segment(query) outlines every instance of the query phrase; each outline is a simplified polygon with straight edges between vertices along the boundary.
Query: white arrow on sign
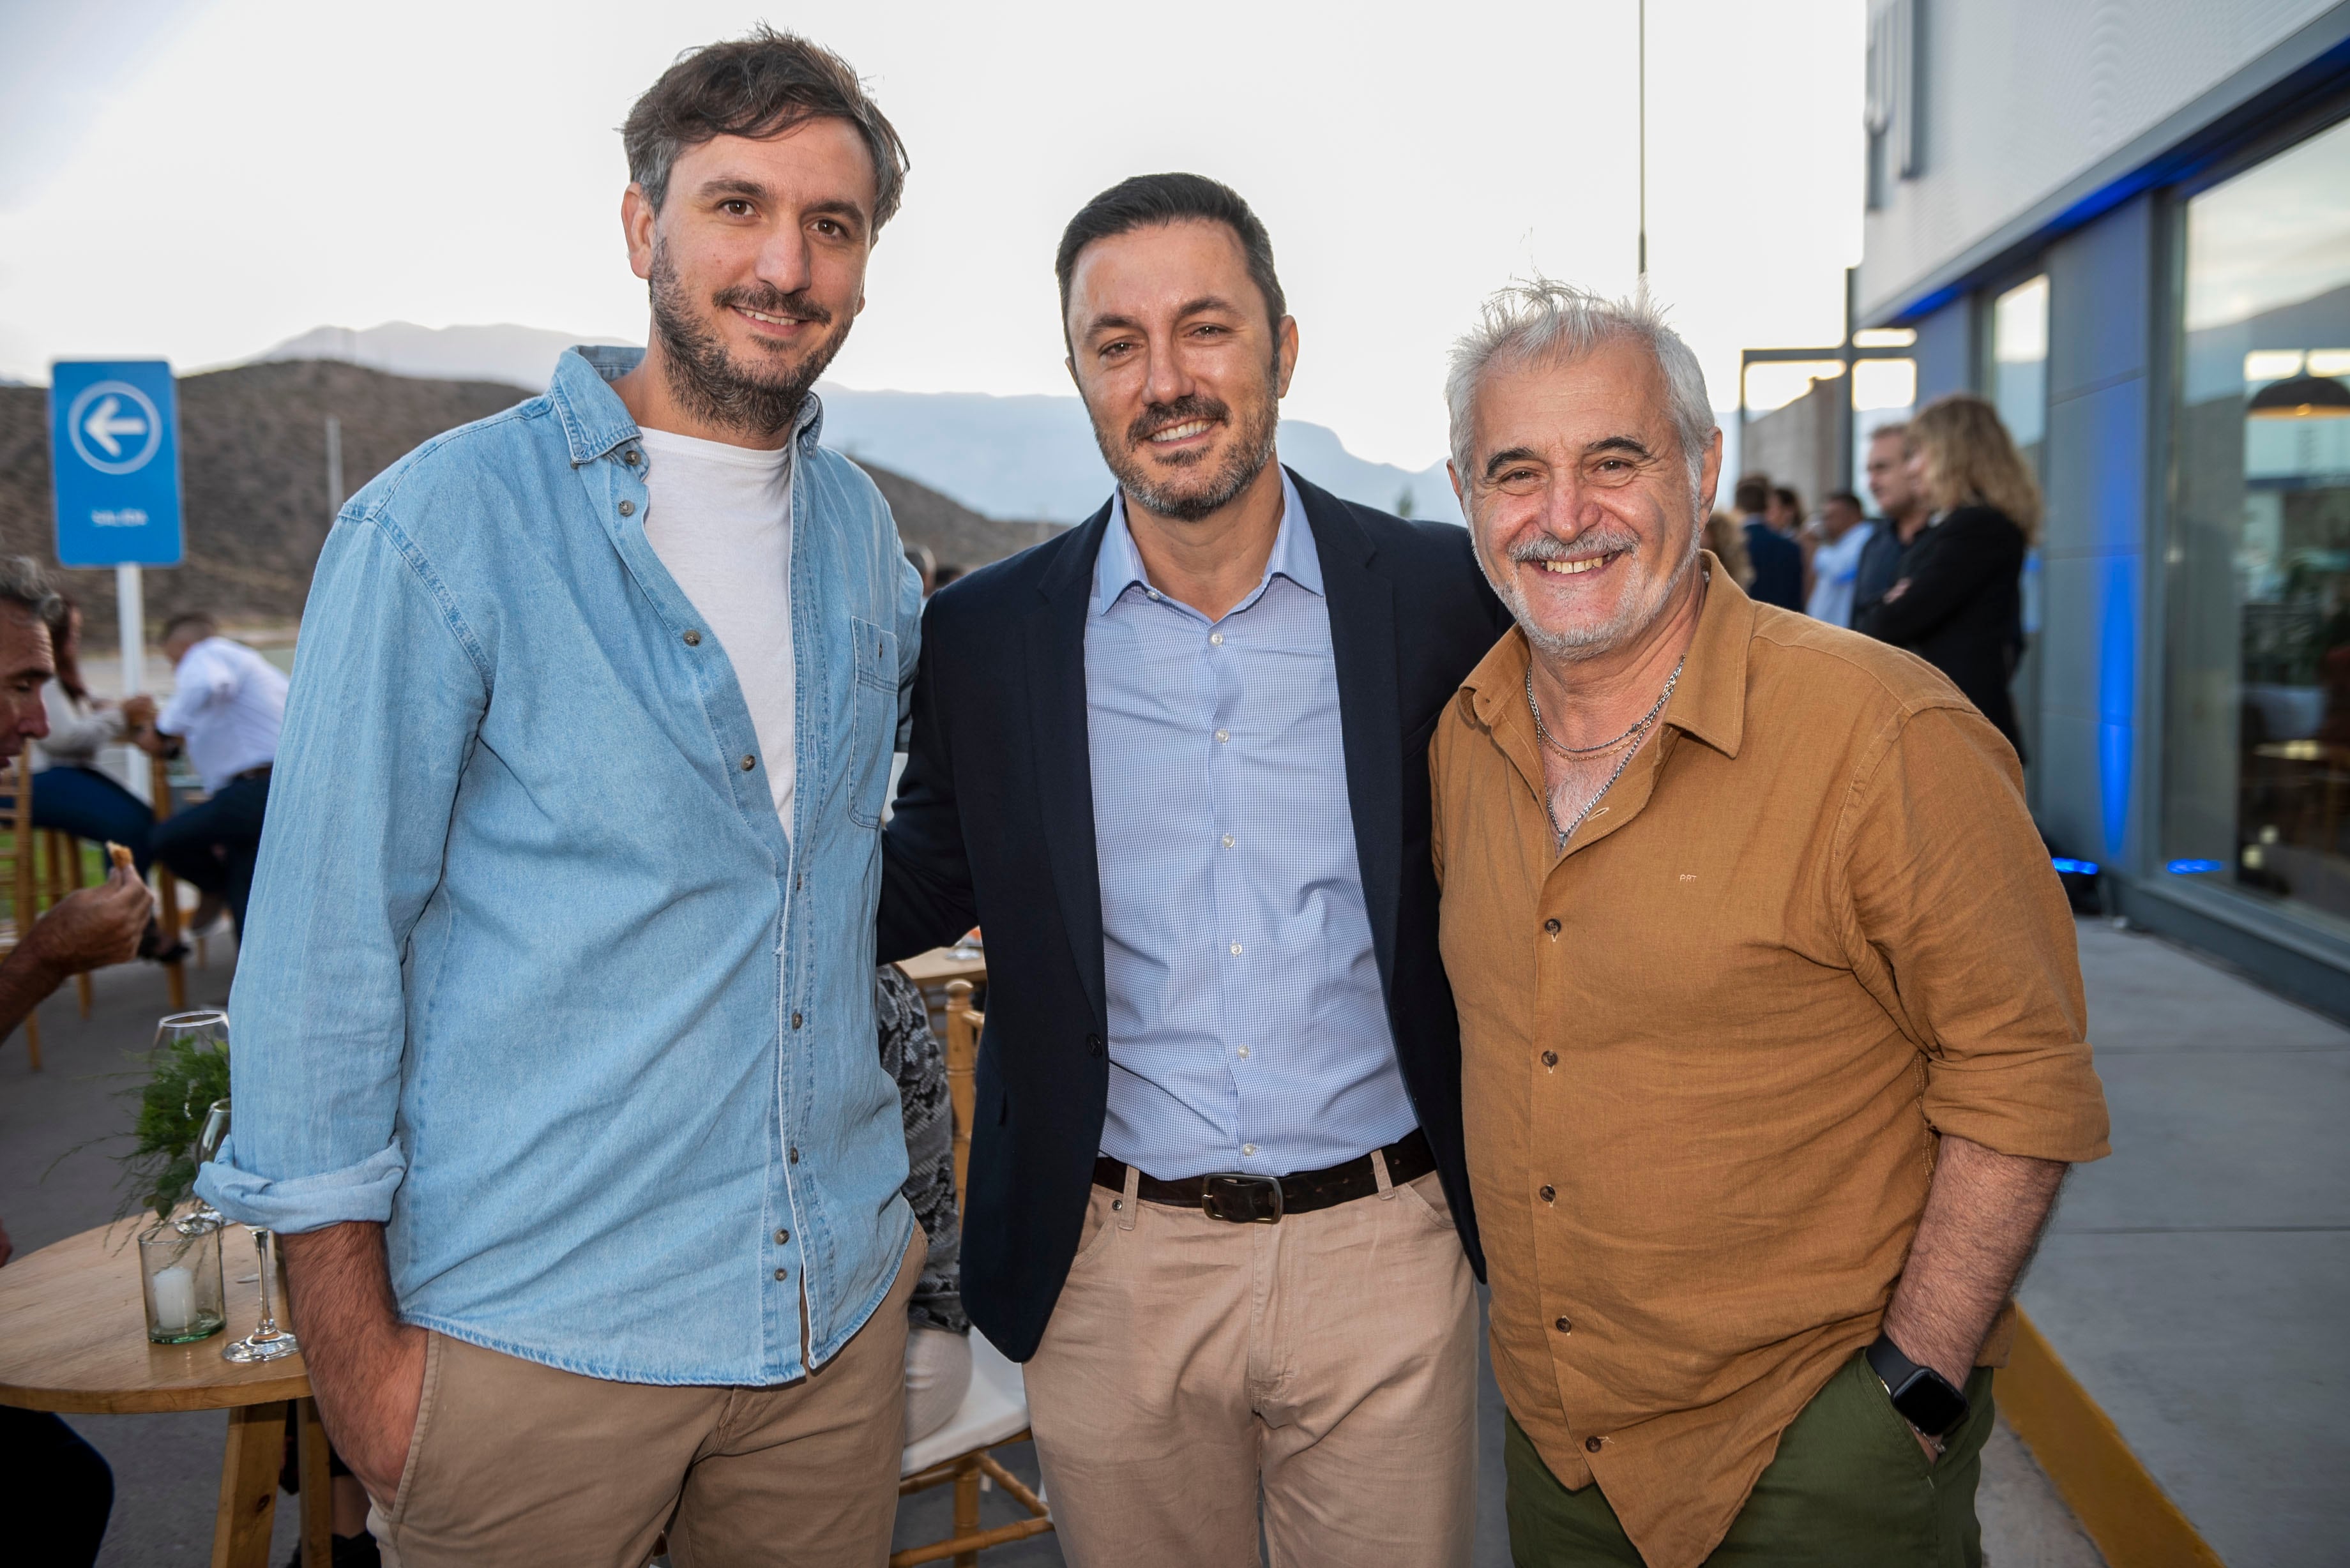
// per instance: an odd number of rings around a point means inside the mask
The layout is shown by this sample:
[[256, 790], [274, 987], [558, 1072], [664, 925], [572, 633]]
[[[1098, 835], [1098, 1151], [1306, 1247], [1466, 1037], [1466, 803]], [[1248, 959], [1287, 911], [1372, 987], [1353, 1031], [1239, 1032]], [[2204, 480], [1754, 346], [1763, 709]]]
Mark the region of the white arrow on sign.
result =
[[108, 475], [125, 475], [140, 470], [158, 452], [163, 433], [161, 417], [153, 400], [138, 388], [124, 380], [105, 380], [86, 387], [77, 395], [67, 412], [65, 425], [74, 452], [93, 470]]
[[144, 435], [150, 427], [144, 419], [120, 416], [120, 399], [109, 393], [92, 410], [82, 426], [85, 432], [104, 450], [109, 458], [120, 458], [122, 446], [117, 437]]

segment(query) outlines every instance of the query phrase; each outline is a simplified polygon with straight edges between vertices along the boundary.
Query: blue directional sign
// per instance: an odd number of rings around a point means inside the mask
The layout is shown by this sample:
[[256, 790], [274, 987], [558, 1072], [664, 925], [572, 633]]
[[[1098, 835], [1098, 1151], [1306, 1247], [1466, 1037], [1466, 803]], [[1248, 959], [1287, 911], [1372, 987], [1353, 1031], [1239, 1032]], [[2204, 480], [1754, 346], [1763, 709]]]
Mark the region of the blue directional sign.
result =
[[64, 566], [178, 566], [183, 557], [175, 382], [168, 361], [57, 361], [52, 367], [50, 414], [57, 559]]

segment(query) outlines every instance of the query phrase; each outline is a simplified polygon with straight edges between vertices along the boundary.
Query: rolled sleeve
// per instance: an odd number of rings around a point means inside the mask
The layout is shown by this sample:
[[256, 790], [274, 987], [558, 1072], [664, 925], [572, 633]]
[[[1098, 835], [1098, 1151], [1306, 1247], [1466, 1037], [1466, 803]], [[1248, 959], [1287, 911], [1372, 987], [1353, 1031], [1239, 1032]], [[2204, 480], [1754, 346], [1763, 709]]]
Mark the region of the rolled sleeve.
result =
[[1856, 938], [1887, 968], [1908, 1028], [1925, 1055], [1924, 1112], [1932, 1127], [2012, 1156], [2070, 1162], [2092, 1160], [2109, 1153], [2107, 1110], [2086, 1037], [2086, 1012], [2072, 915], [2023, 799], [2020, 766], [2006, 741], [1970, 707], [1929, 707], [1898, 720], [1877, 764], [1858, 782], [1848, 823], [1848, 882]]
[[408, 1024], [403, 965], [411, 934], [439, 884], [455, 792], [488, 701], [487, 661], [431, 564], [389, 517], [348, 514], [328, 536], [308, 601], [231, 1006], [233, 1127], [221, 1158], [203, 1169], [197, 1190], [234, 1219], [289, 1231], [388, 1217], [407, 1164], [396, 1128]]

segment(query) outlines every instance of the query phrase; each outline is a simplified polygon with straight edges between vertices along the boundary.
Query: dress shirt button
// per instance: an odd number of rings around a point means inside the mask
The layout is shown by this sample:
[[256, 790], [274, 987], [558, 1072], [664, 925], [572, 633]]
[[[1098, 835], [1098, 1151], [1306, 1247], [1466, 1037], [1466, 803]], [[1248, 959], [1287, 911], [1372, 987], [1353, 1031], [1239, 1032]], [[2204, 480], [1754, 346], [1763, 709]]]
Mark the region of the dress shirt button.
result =
[[803, 1023], [803, 1013], [795, 1011], [791, 1018], [791, 1025], [794, 1030], [801, 1029]]
[[1258, 1147], [1252, 1143], [1246, 1143], [1243, 1145], [1242, 1151], [1244, 1156], [1255, 1156]]
[[619, 512], [623, 517], [632, 515], [635, 510], [634, 501], [628, 499], [622, 499], [619, 504]]
[[788, 1229], [778, 1229], [775, 1233], [775, 1239], [777, 1245], [788, 1244], [790, 1234]]
[[1228, 742], [1230, 737], [1227, 730], [1220, 729], [1214, 732], [1214, 739], [1220, 743]]
[[1241, 956], [1243, 950], [1243, 943], [1233, 942], [1230, 946], [1230, 953], [1233, 956]]
[[1156, 589], [1146, 589], [1147, 597], [1155, 602], [1161, 600], [1162, 596]]
[[624, 462], [631, 467], [639, 465], [641, 461], [641, 454], [637, 451], [633, 449], [624, 452]]
[[1546, 1184], [1539, 1189], [1539, 1195], [1542, 1200], [1548, 1204], [1555, 1201], [1555, 1189], [1554, 1186]]
[[687, 647], [698, 647], [702, 640], [702, 634], [696, 629], [689, 629], [682, 633], [682, 640]]
[[1546, 1050], [1542, 1054], [1541, 1059], [1544, 1065], [1547, 1068], [1555, 1068], [1558, 1061], [1557, 1054], [1554, 1051]]
[[1243, 1044], [1236, 1048], [1236, 1055], [1243, 1060], [1249, 1059], [1251, 1053], [1249, 1047]]
[[1546, 933], [1555, 936], [1558, 934], [1561, 929], [1561, 923], [1557, 919], [1554, 918], [1545, 920], [1544, 928]]
[[1228, 849], [1234, 847], [1236, 840], [1232, 834], [1224, 834], [1222, 838], [1222, 846]]
[[1224, 639], [1221, 631], [1211, 632], [1210, 639], [1211, 645], [1220, 646], [1223, 643]]
[[1560, 1316], [1555, 1320], [1555, 1327], [1560, 1334], [1566, 1334], [1571, 1333], [1571, 1322], [1566, 1316]]
[[747, 773], [754, 770], [756, 764], [755, 755], [747, 753], [742, 758], [740, 765], [742, 770]]
[[1586, 1438], [1584, 1445], [1586, 1452], [1596, 1454], [1601, 1450], [1604, 1441], [1602, 1438], [1595, 1436]]
[[778, 1281], [785, 1281], [788, 1276], [788, 1269], [778, 1267], [774, 1272], [774, 1277]]

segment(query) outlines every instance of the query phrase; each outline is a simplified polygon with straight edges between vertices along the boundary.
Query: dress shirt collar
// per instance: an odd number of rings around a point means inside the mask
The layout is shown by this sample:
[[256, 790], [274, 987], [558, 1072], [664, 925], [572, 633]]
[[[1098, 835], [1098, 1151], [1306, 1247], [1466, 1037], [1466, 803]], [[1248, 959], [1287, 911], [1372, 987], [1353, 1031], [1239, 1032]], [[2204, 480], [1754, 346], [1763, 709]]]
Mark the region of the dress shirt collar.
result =
[[[1318, 597], [1326, 597], [1317, 549], [1296, 487], [1285, 468], [1280, 471], [1284, 508], [1266, 568], [1256, 588], [1230, 613], [1236, 613], [1256, 601], [1277, 574]], [[1151, 588], [1146, 569], [1128, 525], [1122, 489], [1114, 494], [1096, 565], [1091, 608], [1095, 616], [1106, 615], [1131, 587]]]

